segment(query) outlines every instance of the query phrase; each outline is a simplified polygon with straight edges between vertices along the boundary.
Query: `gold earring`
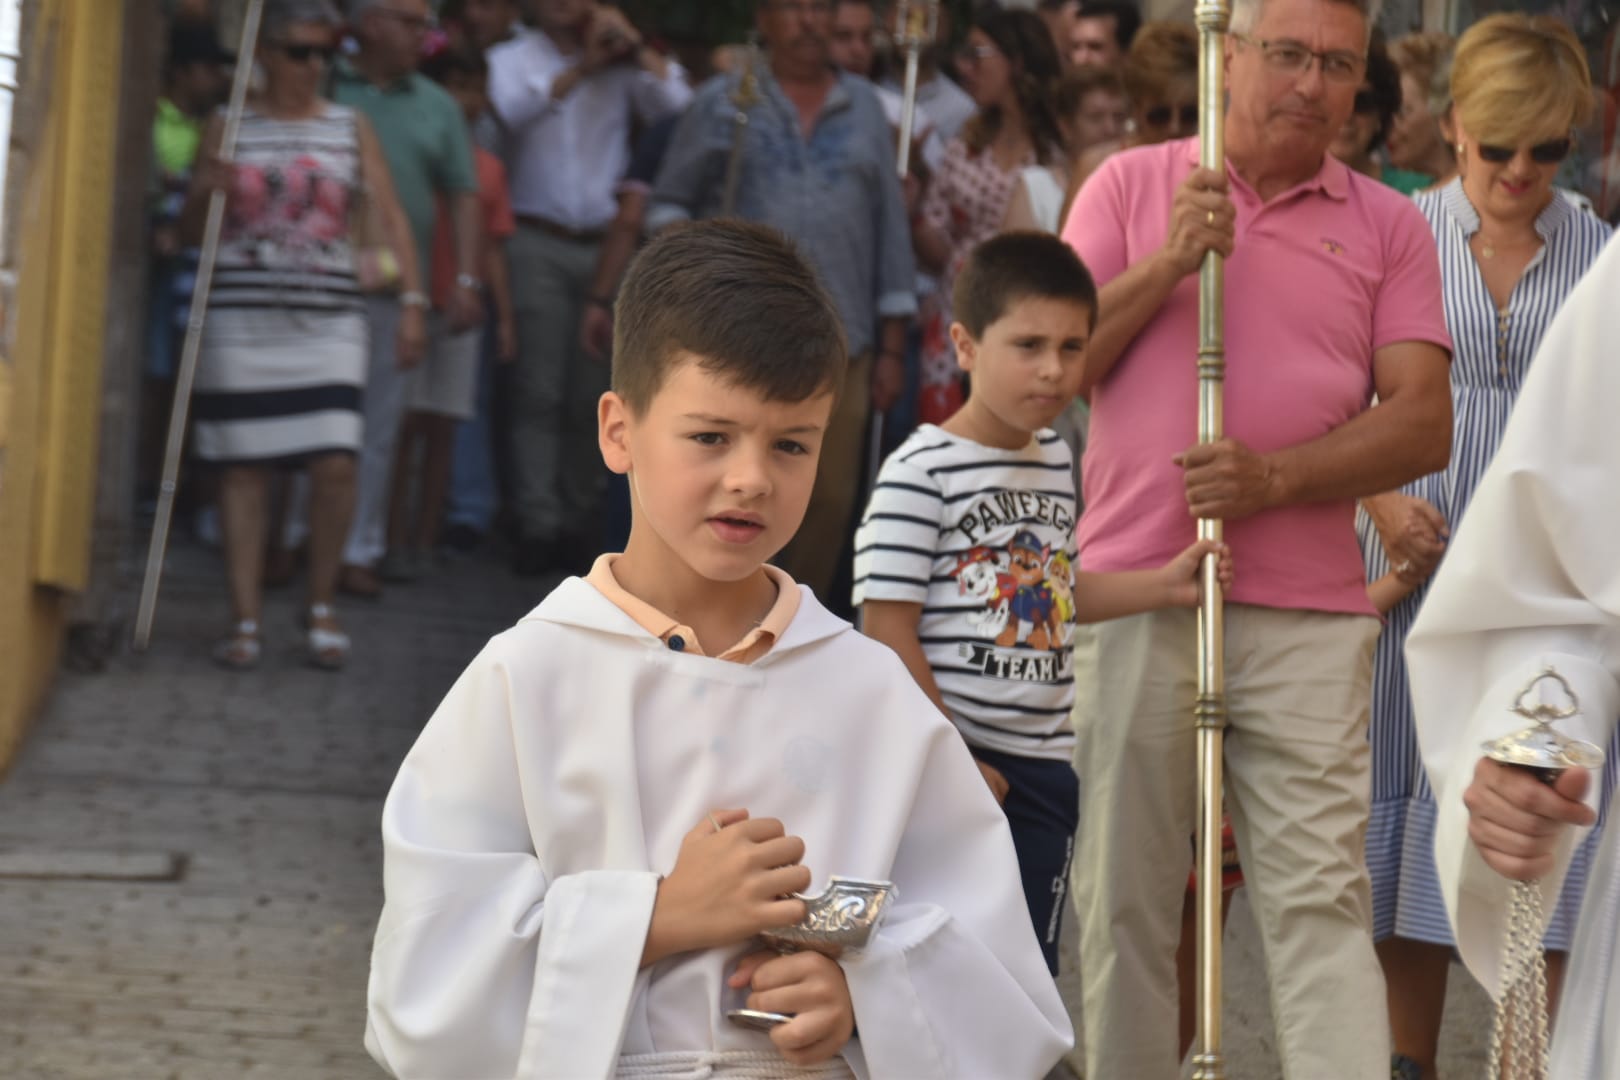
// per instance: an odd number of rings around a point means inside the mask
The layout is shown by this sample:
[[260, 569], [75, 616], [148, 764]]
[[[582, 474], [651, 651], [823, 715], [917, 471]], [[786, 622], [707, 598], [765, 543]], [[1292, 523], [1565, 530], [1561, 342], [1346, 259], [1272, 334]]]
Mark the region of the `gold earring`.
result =
[[1466, 150], [1464, 142], [1458, 142], [1456, 145], [1456, 155], [1458, 158], [1462, 158], [1466, 156]]

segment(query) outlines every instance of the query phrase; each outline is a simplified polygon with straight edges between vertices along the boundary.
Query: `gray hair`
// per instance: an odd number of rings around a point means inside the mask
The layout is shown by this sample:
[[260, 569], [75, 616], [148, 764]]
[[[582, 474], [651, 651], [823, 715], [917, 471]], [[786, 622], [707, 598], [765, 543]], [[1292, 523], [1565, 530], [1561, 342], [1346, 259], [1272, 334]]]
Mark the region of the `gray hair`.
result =
[[[1231, 16], [1229, 30], [1234, 33], [1250, 34], [1259, 20], [1264, 0], [1232, 0]], [[1383, 0], [1333, 0], [1355, 7], [1365, 18], [1369, 42], [1382, 10]]]
[[265, 7], [261, 27], [261, 37], [273, 42], [291, 26], [311, 24], [336, 27], [343, 25], [342, 16], [330, 0], [269, 0]]

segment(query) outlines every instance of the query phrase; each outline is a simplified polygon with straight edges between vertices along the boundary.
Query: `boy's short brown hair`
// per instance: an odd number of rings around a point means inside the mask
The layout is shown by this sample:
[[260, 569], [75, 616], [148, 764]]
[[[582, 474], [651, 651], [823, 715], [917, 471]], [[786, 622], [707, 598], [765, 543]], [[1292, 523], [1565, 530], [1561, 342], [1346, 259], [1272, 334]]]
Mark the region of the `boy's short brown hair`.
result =
[[796, 402], [841, 389], [848, 362], [847, 344], [838, 312], [810, 266], [783, 234], [765, 226], [727, 219], [670, 226], [649, 243], [627, 272], [615, 309], [612, 388], [635, 414], [644, 414], [662, 385], [676, 354], [694, 354], [707, 371], [772, 401]]
[[978, 245], [969, 255], [956, 280], [953, 293], [954, 317], [976, 341], [982, 338], [986, 329], [1005, 315], [1016, 302], [1031, 298], [1067, 300], [1090, 309], [1093, 329], [1097, 320], [1098, 292], [1092, 276], [1076, 253], [1058, 237], [1043, 232], [1015, 231], [998, 235]]

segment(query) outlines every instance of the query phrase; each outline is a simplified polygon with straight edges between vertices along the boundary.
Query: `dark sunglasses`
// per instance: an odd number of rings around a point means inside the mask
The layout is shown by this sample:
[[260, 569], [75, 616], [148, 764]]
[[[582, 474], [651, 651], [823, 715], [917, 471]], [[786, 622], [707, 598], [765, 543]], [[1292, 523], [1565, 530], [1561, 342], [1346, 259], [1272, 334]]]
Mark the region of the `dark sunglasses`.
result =
[[1197, 128], [1199, 120], [1199, 109], [1196, 104], [1182, 105], [1177, 111], [1168, 106], [1156, 106], [1147, 110], [1144, 114], [1144, 120], [1149, 127], [1164, 128], [1170, 125], [1173, 115], [1179, 116], [1181, 127], [1185, 129]]
[[330, 63], [338, 51], [334, 46], [299, 43], [282, 43], [277, 47], [289, 60], [299, 63], [306, 63], [313, 59], [317, 58], [324, 63]]
[[1373, 91], [1358, 91], [1354, 98], [1354, 113], [1359, 114], [1369, 114], [1378, 112], [1378, 101]]
[[[1537, 164], [1548, 165], [1560, 163], [1567, 158], [1572, 149], [1572, 138], [1566, 137], [1536, 144], [1527, 149], [1531, 160]], [[1497, 164], [1504, 164], [1512, 160], [1518, 152], [1517, 148], [1491, 145], [1481, 143], [1476, 147], [1481, 160]]]

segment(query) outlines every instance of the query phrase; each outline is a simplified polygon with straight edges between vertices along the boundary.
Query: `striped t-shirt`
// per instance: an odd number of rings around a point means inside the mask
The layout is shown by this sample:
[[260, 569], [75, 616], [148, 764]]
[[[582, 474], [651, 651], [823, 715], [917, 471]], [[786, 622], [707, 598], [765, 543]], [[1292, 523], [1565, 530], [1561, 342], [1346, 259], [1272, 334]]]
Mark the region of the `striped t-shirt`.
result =
[[854, 603], [876, 600], [922, 603], [918, 635], [949, 712], [969, 744], [1023, 756], [1067, 761], [1075, 739], [1068, 720], [1073, 694], [1070, 640], [1074, 623], [1075, 500], [1069, 451], [1057, 433], [1044, 429], [1019, 451], [991, 448], [925, 424], [885, 461], [856, 538]]

